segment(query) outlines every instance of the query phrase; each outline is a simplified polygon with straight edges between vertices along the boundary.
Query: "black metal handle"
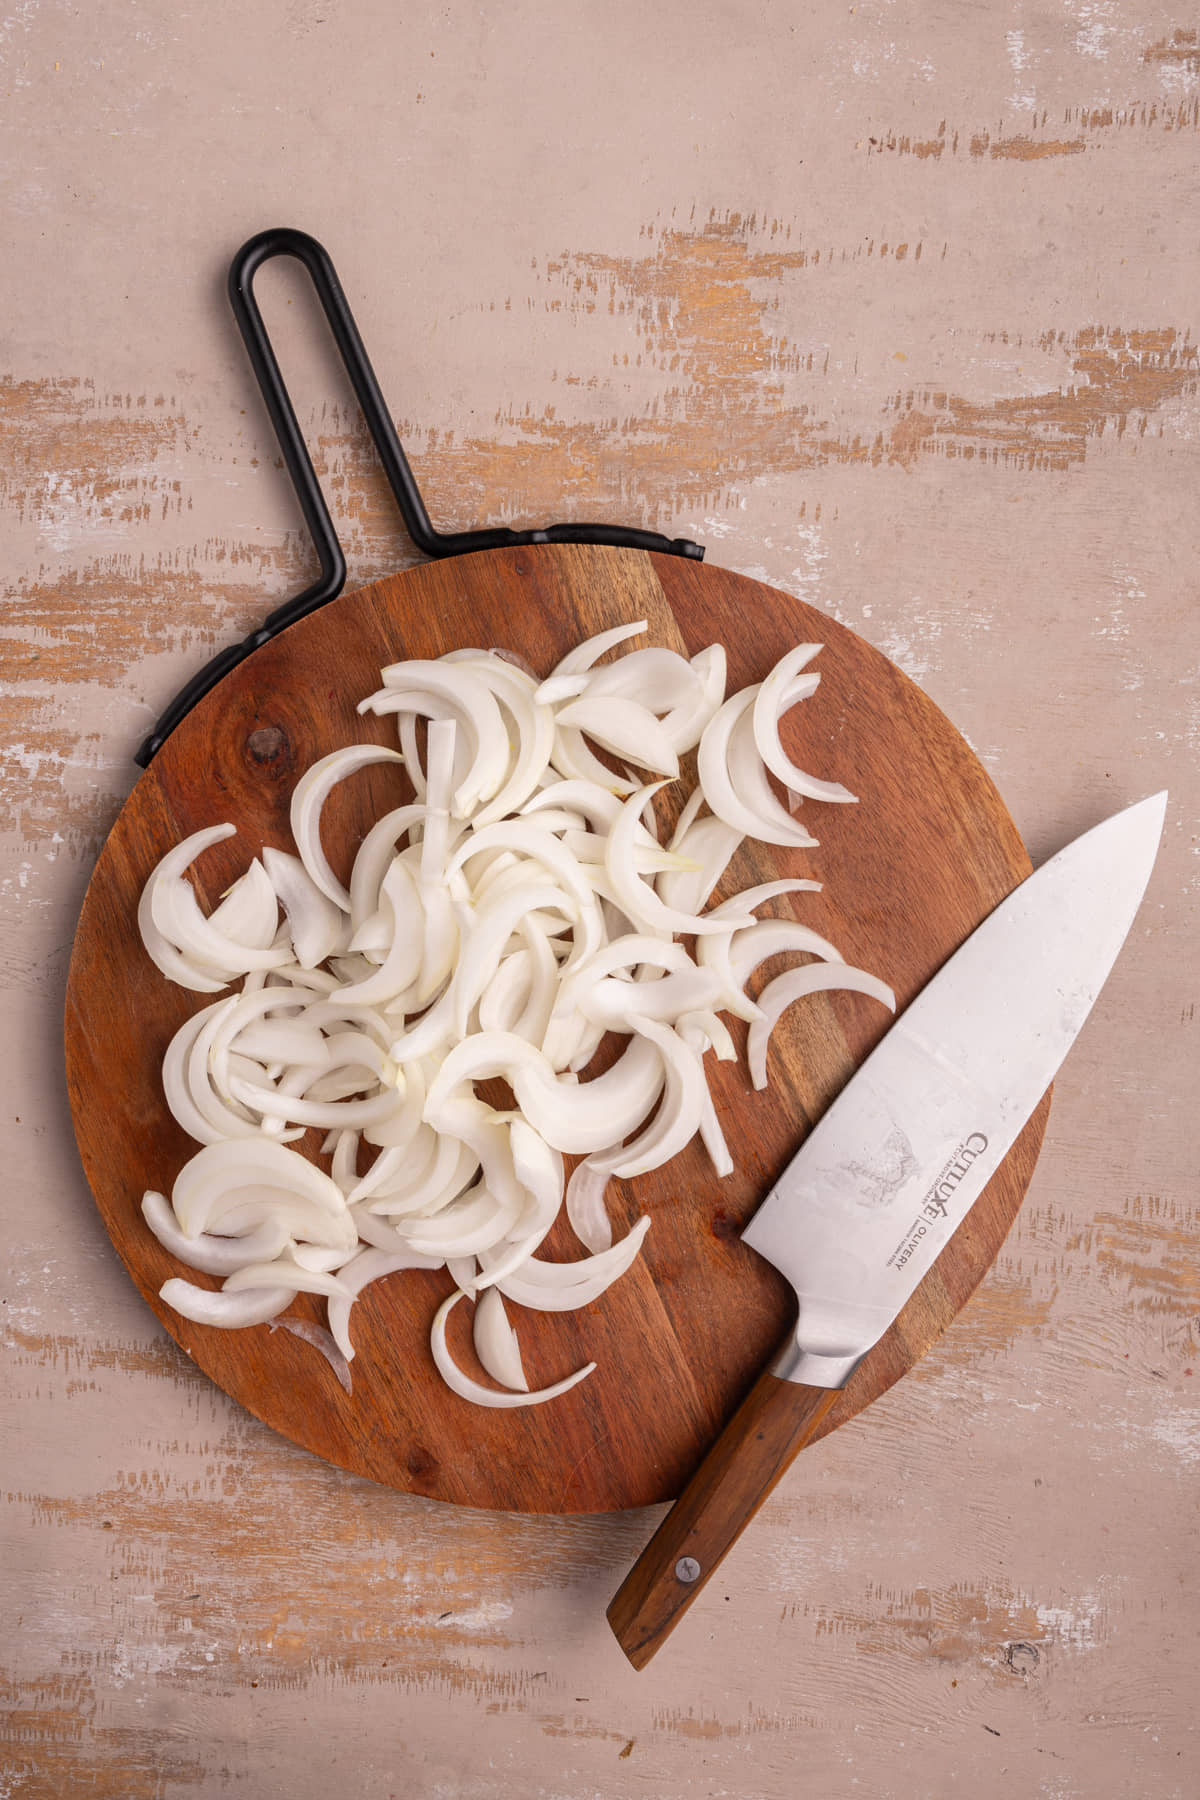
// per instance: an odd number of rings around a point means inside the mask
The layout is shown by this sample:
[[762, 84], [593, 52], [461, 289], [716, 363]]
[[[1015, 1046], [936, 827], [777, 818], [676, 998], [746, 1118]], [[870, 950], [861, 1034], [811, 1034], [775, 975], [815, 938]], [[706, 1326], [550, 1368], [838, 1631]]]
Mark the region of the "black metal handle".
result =
[[320, 579], [274, 612], [241, 643], [222, 651], [184, 687], [134, 756], [143, 769], [191, 708], [250, 653], [295, 621], [339, 595], [347, 576], [344, 556], [253, 291], [253, 279], [261, 264], [277, 255], [291, 255], [302, 263], [310, 275], [410, 537], [420, 552], [434, 559], [493, 548], [552, 543], [586, 543], [635, 548], [702, 560], [704, 547], [687, 539], [670, 539], [653, 532], [613, 525], [568, 523], [521, 531], [500, 527], [442, 534], [433, 527], [330, 257], [318, 240], [292, 228], [276, 228], [256, 235], [240, 248], [231, 265], [228, 282], [230, 301], [321, 565]]

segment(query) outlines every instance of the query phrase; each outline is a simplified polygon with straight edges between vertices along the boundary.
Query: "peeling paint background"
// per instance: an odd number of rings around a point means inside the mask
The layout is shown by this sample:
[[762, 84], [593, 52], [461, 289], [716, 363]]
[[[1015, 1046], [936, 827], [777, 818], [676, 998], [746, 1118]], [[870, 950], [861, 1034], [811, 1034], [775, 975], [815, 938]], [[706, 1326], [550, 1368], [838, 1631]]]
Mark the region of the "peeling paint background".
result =
[[[1196, 1727], [1200, 1336], [1197, 948], [1200, 654], [1197, 602], [1200, 40], [1193, 18], [1145, 0], [1066, 0], [953, 9], [902, 0], [804, 7], [518, 1], [503, 9], [286, 0], [184, 11], [159, 0], [11, 0], [0, 12], [3, 257], [0, 317], [0, 971], [6, 1072], [0, 1594], [0, 1798], [320, 1795], [340, 1780], [362, 1795], [521, 1800], [959, 1794], [1190, 1800], [1200, 1791]], [[635, 1677], [610, 1639], [602, 1612], [654, 1518], [530, 1519], [457, 1511], [356, 1482], [270, 1435], [197, 1375], [140, 1304], [95, 1217], [73, 1150], [61, 1074], [60, 1009], [74, 923], [90, 866], [133, 780], [131, 752], [186, 676], [312, 578], [312, 559], [221, 291], [229, 256], [252, 231], [287, 222], [330, 247], [435, 520], [446, 527], [598, 516], [703, 539], [711, 559], [786, 588], [867, 636], [924, 686], [981, 755], [1038, 861], [1107, 812], [1165, 785], [1172, 794], [1162, 855], [1134, 936], [1058, 1084], [1047, 1145], [1019, 1222], [990, 1277], [939, 1349], [860, 1420], [804, 1455], [663, 1655]], [[272, 264], [258, 285], [358, 585], [413, 560], [299, 272]]]

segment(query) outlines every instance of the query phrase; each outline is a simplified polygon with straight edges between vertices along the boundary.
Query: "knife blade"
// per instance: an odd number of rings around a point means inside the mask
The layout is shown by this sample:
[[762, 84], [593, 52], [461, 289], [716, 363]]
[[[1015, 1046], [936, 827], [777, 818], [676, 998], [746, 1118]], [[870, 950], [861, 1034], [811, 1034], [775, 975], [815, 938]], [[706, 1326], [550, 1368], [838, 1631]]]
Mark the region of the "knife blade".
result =
[[1162, 792], [1125, 809], [1074, 840], [1020, 885], [985, 919], [910, 1003], [814, 1128], [743, 1232], [743, 1240], [782, 1272], [797, 1293], [797, 1324], [777, 1359], [759, 1378], [701, 1463], [614, 1598], [607, 1613], [618, 1642], [636, 1668], [650, 1660], [838, 1398], [841, 1389], [897, 1316], [995, 1173], [1065, 1058], [1120, 952], [1145, 892], [1161, 836], [1167, 795]]

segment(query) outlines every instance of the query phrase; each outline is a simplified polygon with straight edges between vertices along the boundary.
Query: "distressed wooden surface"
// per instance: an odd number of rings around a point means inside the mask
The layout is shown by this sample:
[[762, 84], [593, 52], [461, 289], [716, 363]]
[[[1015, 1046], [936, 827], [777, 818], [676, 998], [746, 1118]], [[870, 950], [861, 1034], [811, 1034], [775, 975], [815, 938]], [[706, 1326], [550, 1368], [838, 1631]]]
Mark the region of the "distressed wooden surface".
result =
[[[253, 8], [10, 0], [0, 14], [5, 244], [0, 372], [4, 590], [0, 874], [4, 1128], [0, 1796], [322, 1795], [338, 1780], [365, 1796], [563, 1797], [1020, 1794], [1191, 1800], [1200, 1788], [1195, 1722], [1200, 1343], [1196, 1095], [1200, 640], [1196, 599], [1198, 34], [1193, 16], [1140, 0], [939, 9], [902, 0], [798, 9], [521, 3], [497, 11], [272, 0]], [[310, 557], [220, 291], [228, 256], [252, 230], [297, 223], [328, 243], [439, 523], [608, 516], [703, 539], [711, 559], [784, 587], [868, 637], [921, 683], [983, 758], [1037, 861], [1116, 806], [1167, 785], [1172, 795], [1160, 864], [1128, 949], [1058, 1083], [1048, 1140], [1021, 1217], [992, 1274], [938, 1349], [865, 1415], [803, 1456], [660, 1659], [636, 1676], [608, 1635], [603, 1608], [659, 1515], [521, 1519], [411, 1499], [337, 1472], [268, 1433], [189, 1367], [132, 1290], [94, 1212], [72, 1148], [62, 1079], [60, 1014], [66, 961], [87, 872], [132, 780], [130, 752], [185, 675], [309, 579]], [[297, 278], [272, 267], [260, 283], [360, 583], [413, 560]]]

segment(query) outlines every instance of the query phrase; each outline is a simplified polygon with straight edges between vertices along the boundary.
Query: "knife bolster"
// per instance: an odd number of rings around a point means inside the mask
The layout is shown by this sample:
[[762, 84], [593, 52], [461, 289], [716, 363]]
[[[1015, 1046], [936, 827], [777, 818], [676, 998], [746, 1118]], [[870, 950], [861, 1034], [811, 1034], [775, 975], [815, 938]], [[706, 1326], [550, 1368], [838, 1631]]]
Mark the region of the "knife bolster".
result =
[[839, 1389], [845, 1386], [865, 1357], [867, 1350], [859, 1350], [844, 1356], [819, 1355], [804, 1349], [793, 1337], [771, 1367], [771, 1372], [776, 1378], [811, 1387], [826, 1389]]

